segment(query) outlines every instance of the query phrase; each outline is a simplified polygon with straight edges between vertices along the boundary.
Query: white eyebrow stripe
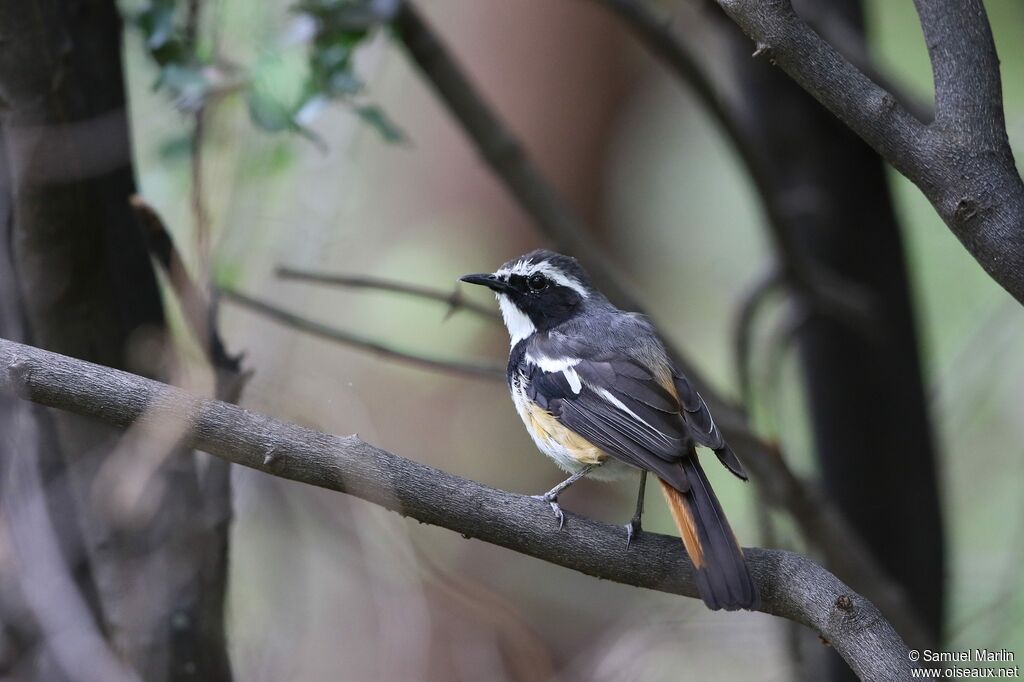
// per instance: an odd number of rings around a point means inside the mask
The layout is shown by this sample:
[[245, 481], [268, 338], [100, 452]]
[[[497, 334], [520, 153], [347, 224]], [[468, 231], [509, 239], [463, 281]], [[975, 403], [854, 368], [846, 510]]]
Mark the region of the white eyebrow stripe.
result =
[[550, 279], [560, 285], [572, 289], [584, 299], [588, 298], [589, 294], [579, 281], [566, 275], [552, 266], [545, 263], [537, 271], [542, 272]]
[[541, 273], [557, 284], [572, 289], [584, 299], [589, 298], [589, 293], [578, 280], [565, 274], [547, 262], [535, 263], [528, 261], [519, 261], [510, 267], [504, 267], [493, 273], [500, 278], [506, 278], [516, 274], [526, 277], [536, 273]]
[[626, 413], [650, 429], [659, 436], [668, 441], [672, 440], [669, 436], [658, 429], [642, 418], [629, 408], [616, 397], [607, 390], [602, 388], [598, 388], [591, 386], [591, 388], [596, 388], [596, 393], [620, 410]]

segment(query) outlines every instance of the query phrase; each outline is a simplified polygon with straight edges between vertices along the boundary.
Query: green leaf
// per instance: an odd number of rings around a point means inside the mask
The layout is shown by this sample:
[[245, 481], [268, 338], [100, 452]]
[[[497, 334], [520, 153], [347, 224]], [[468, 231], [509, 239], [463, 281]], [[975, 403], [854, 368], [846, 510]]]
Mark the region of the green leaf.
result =
[[226, 288], [237, 288], [241, 282], [244, 274], [243, 264], [236, 260], [229, 260], [226, 258], [218, 258], [213, 265], [214, 269], [213, 278], [217, 287]]
[[188, 61], [188, 56], [178, 23], [178, 9], [176, 0], [150, 0], [142, 9], [127, 18], [142, 32], [146, 47], [154, 61], [161, 67], [173, 62], [181, 62]]
[[359, 93], [363, 88], [363, 82], [350, 71], [337, 73], [332, 75], [327, 85], [326, 91], [329, 96], [351, 96]]
[[176, 160], [188, 156], [191, 152], [191, 145], [192, 141], [190, 135], [183, 135], [170, 138], [162, 142], [159, 147], [158, 152], [162, 160], [167, 161]]
[[293, 130], [297, 127], [294, 118], [294, 110], [269, 94], [257, 88], [252, 88], [246, 94], [247, 103], [251, 121], [260, 128], [269, 132], [277, 132], [285, 130]]
[[162, 87], [171, 92], [176, 99], [176, 106], [185, 111], [195, 111], [201, 108], [210, 90], [210, 85], [200, 66], [188, 66], [176, 63], [171, 63], [162, 68], [156, 87]]
[[378, 105], [360, 105], [355, 108], [356, 112], [364, 122], [375, 128], [385, 141], [391, 143], [404, 143], [408, 142], [408, 138], [402, 129], [396, 125]]
[[142, 30], [146, 40], [147, 49], [157, 50], [164, 46], [174, 33], [176, 9], [174, 2], [152, 2], [135, 15], [135, 23]]

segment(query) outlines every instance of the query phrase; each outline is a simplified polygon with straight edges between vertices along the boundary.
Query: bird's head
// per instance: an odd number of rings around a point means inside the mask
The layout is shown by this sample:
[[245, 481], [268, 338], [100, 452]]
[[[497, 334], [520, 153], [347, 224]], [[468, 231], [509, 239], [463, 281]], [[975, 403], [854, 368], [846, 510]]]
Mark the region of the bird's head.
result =
[[494, 273], [472, 274], [461, 277], [461, 281], [486, 286], [495, 292], [513, 345], [537, 331], [546, 331], [575, 316], [587, 300], [600, 297], [586, 273], [574, 258], [546, 250], [536, 250], [507, 262]]

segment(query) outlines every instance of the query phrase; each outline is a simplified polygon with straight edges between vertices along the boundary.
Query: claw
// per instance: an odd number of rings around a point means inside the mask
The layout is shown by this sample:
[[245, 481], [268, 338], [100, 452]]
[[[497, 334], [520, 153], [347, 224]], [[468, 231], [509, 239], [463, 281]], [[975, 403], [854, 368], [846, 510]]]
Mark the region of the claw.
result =
[[543, 494], [541, 495], [533, 495], [532, 498], [542, 501], [547, 502], [550, 506], [554, 515], [558, 520], [559, 524], [559, 530], [563, 529], [565, 517], [557, 501], [557, 497], [552, 497], [547, 494]]
[[638, 517], [634, 517], [629, 523], [625, 524], [627, 535], [626, 547], [629, 548], [634, 538], [639, 536], [642, 532], [641, 519]]
[[558, 519], [559, 523], [559, 530], [563, 529], [564, 523], [564, 515], [560, 507], [557, 502], [551, 501], [550, 505], [556, 518]]

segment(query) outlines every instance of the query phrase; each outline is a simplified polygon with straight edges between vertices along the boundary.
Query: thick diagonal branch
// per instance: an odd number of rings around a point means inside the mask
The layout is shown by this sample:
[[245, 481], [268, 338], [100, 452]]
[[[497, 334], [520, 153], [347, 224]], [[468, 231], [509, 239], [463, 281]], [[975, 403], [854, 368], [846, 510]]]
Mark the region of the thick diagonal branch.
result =
[[[369, 444], [355, 436], [339, 437], [277, 420], [219, 401], [200, 398], [162, 383], [0, 339], [0, 391], [125, 428], [142, 420], [158, 424], [167, 420], [191, 425], [184, 438], [192, 446], [233, 462], [285, 478], [350, 494], [408, 516], [594, 576], [627, 584], [692, 597], [697, 595], [692, 568], [676, 538], [649, 533], [628, 550], [623, 548], [622, 528], [568, 514], [565, 529], [559, 531], [541, 501], [491, 488], [403, 458]], [[912, 668], [906, 645], [873, 605], [815, 563], [793, 552], [753, 548], [745, 550], [762, 597], [762, 611], [811, 626], [837, 649], [862, 680], [910, 679]]]

